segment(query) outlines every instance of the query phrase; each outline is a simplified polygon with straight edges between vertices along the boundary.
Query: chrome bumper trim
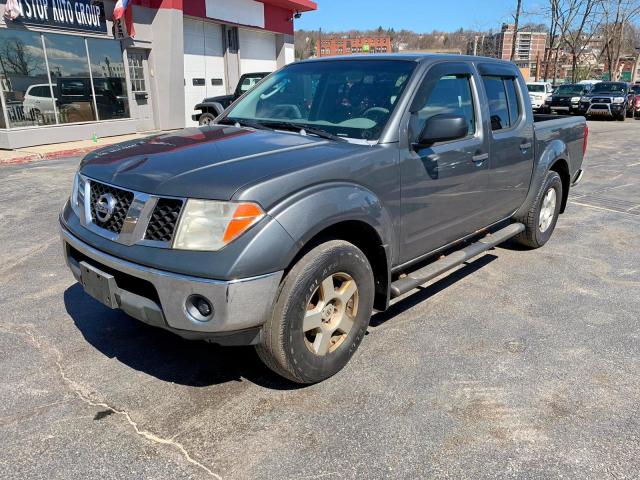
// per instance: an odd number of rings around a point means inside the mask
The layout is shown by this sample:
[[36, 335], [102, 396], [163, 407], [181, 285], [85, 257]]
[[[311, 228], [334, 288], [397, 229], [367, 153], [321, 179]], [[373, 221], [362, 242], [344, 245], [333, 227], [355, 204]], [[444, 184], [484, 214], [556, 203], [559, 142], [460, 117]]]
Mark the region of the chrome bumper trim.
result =
[[[161, 304], [158, 306], [168, 329], [179, 331], [212, 333], [231, 332], [261, 326], [270, 314], [279, 284], [283, 275], [282, 271], [259, 276], [228, 281], [222, 281], [188, 276], [160, 270], [132, 263], [104, 253], [83, 242], [61, 226], [61, 236], [64, 248], [65, 261], [76, 279], [80, 280], [80, 270], [75, 259], [70, 258], [68, 245], [97, 263], [96, 267], [103, 265], [122, 273], [150, 282], [155, 287]], [[185, 302], [189, 296], [198, 293], [211, 301], [215, 311], [213, 319], [208, 322], [200, 322], [192, 318], [186, 311]], [[139, 305], [127, 305], [121, 307], [125, 312], [144, 322], [160, 326], [136, 312], [140, 310]], [[127, 291], [127, 295], [121, 295], [124, 301], [144, 298]]]

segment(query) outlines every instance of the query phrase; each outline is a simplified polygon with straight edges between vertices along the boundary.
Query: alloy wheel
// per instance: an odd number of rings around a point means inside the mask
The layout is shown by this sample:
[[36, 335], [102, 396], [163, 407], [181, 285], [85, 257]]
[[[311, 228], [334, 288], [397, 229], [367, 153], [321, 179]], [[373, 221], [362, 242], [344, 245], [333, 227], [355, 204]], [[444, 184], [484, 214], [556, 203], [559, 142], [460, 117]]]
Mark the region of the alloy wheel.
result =
[[545, 194], [542, 202], [542, 206], [540, 210], [539, 221], [539, 228], [542, 233], [546, 232], [552, 224], [555, 214], [557, 198], [556, 190], [554, 188], [550, 188]]
[[314, 292], [308, 302], [302, 328], [305, 339], [305, 343], [311, 352], [319, 356], [324, 356], [336, 350], [344, 342], [352, 328], [357, 314], [359, 296], [358, 287], [354, 279], [347, 273], [339, 272], [326, 277]]

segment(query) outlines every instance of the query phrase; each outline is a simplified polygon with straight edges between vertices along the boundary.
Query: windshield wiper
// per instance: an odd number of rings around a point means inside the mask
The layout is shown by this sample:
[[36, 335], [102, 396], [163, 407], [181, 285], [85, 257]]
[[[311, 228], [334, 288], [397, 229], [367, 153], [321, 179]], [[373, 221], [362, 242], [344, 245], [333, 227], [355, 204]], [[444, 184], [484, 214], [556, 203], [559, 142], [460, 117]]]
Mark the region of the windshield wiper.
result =
[[257, 130], [265, 130], [270, 128], [266, 126], [259, 122], [246, 119], [238, 119], [227, 117], [217, 123], [225, 125], [237, 125], [241, 127], [246, 127], [253, 128]]
[[305, 132], [329, 140], [342, 142], [346, 142], [346, 139], [333, 134], [325, 130], [301, 124], [281, 121], [261, 121], [260, 124], [269, 128], [292, 131]]
[[227, 117], [218, 122], [219, 124], [230, 125], [238, 125], [242, 127], [247, 127], [262, 130], [272, 130], [277, 129], [290, 131], [305, 132], [323, 138], [335, 141], [346, 142], [346, 139], [333, 134], [325, 130], [300, 124], [281, 121], [260, 121], [245, 119], [236, 119], [231, 117]]

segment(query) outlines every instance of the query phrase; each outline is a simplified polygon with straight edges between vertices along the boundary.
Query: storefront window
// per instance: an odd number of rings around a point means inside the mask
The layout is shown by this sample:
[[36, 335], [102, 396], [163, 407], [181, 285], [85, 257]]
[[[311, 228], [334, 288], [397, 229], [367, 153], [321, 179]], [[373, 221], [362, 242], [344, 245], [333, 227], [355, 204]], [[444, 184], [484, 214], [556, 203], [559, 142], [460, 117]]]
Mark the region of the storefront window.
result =
[[120, 42], [113, 40], [0, 28], [0, 91], [7, 117], [0, 110], [0, 129], [13, 128], [130, 118], [126, 73]]
[[90, 60], [99, 119], [104, 120], [124, 118], [129, 118], [129, 106], [124, 61], [119, 43], [109, 40], [87, 39]]
[[[34, 32], [0, 29], [0, 83], [4, 97], [7, 113], [7, 119], [10, 127], [17, 127], [56, 124], [54, 105], [55, 100], [52, 96], [40, 34]], [[6, 128], [4, 120], [0, 122], [0, 128]]]
[[84, 38], [67, 35], [45, 34], [44, 36], [48, 62], [53, 86], [58, 92], [58, 98], [57, 102], [59, 123], [69, 123], [93, 121], [97, 119], [94, 104], [89, 72], [89, 65]]

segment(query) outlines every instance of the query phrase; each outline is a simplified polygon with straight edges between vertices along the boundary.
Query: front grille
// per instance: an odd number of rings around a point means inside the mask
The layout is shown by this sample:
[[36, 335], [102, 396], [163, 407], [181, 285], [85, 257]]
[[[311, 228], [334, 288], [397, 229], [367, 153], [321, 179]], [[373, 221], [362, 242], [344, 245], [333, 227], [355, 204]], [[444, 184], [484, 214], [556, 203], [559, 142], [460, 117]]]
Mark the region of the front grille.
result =
[[146, 240], [165, 242], [170, 242], [173, 237], [179, 215], [183, 205], [183, 200], [162, 198], [159, 199], [150, 219], [145, 235]]
[[592, 103], [600, 103], [609, 104], [611, 103], [611, 99], [609, 98], [593, 98]]
[[[134, 193], [91, 180], [90, 185], [90, 198], [91, 218], [94, 224], [113, 233], [120, 234], [129, 209], [134, 198]], [[111, 216], [104, 221], [99, 219], [96, 213], [96, 205], [99, 199], [105, 194], [109, 194], [113, 196], [115, 200], [115, 206]]]

